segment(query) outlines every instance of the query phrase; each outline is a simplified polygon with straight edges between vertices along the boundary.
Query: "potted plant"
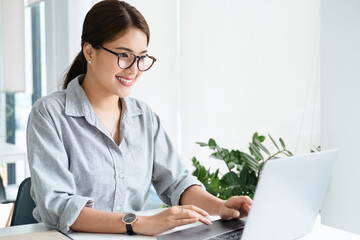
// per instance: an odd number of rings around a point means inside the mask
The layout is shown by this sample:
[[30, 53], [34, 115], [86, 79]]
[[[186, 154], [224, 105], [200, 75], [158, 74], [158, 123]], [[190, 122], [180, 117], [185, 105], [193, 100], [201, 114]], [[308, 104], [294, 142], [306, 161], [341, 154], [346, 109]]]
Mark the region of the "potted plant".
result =
[[277, 150], [275, 153], [272, 153], [264, 146], [265, 136], [260, 135], [256, 132], [252, 135], [252, 140], [249, 144], [249, 154], [236, 149], [230, 150], [221, 147], [216, 143], [214, 139], [209, 139], [208, 143], [196, 142], [202, 147], [209, 147], [209, 149], [213, 151], [210, 156], [213, 158], [224, 161], [228, 170], [225, 174], [221, 175], [218, 168], [215, 172], [211, 172], [211, 168], [207, 169], [193, 156], [192, 161], [194, 168], [193, 175], [197, 177], [199, 181], [203, 183], [207, 191], [213, 195], [223, 199], [227, 199], [235, 195], [249, 195], [252, 199], [260, 176], [264, 163], [269, 160], [283, 156], [292, 156], [293, 154], [288, 150], [282, 138], [279, 138], [279, 144], [269, 135], [268, 135], [271, 141], [275, 146]]

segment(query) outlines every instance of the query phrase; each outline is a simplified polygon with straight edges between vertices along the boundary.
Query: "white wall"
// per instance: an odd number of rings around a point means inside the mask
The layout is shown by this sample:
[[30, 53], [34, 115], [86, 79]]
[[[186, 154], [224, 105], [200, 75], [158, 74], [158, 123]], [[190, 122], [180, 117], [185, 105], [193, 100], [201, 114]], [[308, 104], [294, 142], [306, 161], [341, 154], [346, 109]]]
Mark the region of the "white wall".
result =
[[321, 141], [324, 149], [336, 148], [340, 148], [340, 154], [334, 170], [333, 178], [329, 187], [322, 210], [322, 222], [327, 225], [333, 226], [360, 234], [360, 192], [358, 184], [360, 181], [360, 158], [358, 154], [358, 148], [360, 144], [359, 131], [360, 133], [360, 110], [359, 105], [360, 97], [359, 93], [360, 87], [360, 1], [354, 0], [327, 0], [321, 2], [321, 103], [322, 107], [321, 112]]
[[[182, 49], [181, 56], [182, 76], [181, 80], [182, 150], [183, 159], [186, 160], [195, 155], [205, 159], [209, 152], [194, 144], [197, 141], [207, 141], [211, 136], [222, 146], [241, 149], [246, 151], [252, 135], [256, 131], [262, 134], [270, 134], [276, 138], [283, 137], [289, 149], [296, 154], [309, 152], [312, 145], [319, 145], [320, 128], [319, 77], [319, 1], [308, 0], [304, 1], [273, 0], [241, 1], [199, 1], [183, 0], [181, 4], [181, 38]], [[218, 165], [217, 160], [210, 160], [209, 165]], [[273, 146], [270, 142], [266, 146]]]

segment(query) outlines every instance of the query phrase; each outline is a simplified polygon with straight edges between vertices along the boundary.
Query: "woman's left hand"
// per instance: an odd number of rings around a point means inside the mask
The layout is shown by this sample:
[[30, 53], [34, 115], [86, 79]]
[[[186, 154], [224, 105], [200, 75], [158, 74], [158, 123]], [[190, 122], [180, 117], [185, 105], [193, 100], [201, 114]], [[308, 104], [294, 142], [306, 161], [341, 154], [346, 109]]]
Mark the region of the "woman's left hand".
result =
[[247, 196], [234, 196], [229, 199], [223, 203], [223, 204], [219, 211], [219, 214], [222, 219], [228, 220], [236, 218], [242, 218], [247, 216], [250, 210], [250, 208], [252, 204], [252, 199]]

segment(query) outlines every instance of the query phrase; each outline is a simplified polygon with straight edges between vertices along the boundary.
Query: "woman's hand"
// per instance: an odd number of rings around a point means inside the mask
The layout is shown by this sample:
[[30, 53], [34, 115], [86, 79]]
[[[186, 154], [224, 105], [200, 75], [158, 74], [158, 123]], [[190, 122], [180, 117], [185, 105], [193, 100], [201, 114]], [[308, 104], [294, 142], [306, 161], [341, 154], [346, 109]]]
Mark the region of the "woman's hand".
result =
[[234, 196], [224, 202], [223, 206], [219, 209], [219, 214], [222, 219], [229, 220], [231, 219], [238, 218], [246, 217], [249, 213], [252, 202], [251, 198], [247, 196]]
[[145, 235], [156, 235], [171, 229], [175, 227], [192, 223], [199, 221], [207, 225], [212, 223], [204, 217], [210, 215], [203, 210], [195, 206], [191, 205], [185, 205], [183, 206], [174, 206], [159, 213], [155, 215], [151, 216], [138, 216], [138, 220], [133, 224], [133, 228], [134, 232]]

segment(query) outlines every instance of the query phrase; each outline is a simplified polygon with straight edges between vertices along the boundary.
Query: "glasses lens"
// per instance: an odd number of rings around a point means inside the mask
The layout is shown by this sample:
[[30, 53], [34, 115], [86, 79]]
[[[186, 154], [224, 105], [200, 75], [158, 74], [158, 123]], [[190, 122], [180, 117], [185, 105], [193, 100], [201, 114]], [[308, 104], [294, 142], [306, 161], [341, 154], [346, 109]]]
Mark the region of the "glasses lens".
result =
[[135, 55], [128, 53], [123, 53], [119, 55], [118, 62], [119, 67], [124, 69], [130, 67], [134, 62], [136, 57], [135, 56]]
[[154, 60], [152, 57], [147, 56], [143, 56], [139, 58], [138, 67], [140, 71], [145, 71], [149, 69], [153, 64]]

